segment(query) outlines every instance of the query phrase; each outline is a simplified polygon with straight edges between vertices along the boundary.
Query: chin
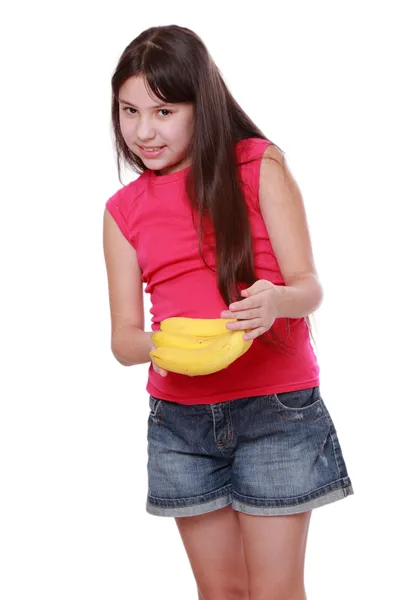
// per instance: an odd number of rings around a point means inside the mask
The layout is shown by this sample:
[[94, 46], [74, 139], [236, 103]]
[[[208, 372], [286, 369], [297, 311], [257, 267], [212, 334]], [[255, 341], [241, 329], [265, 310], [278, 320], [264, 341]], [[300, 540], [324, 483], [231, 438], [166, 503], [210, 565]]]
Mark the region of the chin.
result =
[[160, 161], [158, 165], [155, 160], [154, 163], [150, 166], [149, 164], [149, 168], [155, 169], [161, 173], [159, 174], [170, 174], [174, 172], [174, 171], [178, 171], [182, 169], [185, 165], [182, 166], [183, 162], [179, 160], [177, 161], [170, 161], [172, 162], [164, 161], [165, 162]]
[[168, 164], [161, 166], [157, 167], [157, 169], [160, 173], [162, 175], [170, 174], [174, 172], [179, 170], [179, 168], [174, 163], [172, 164]]

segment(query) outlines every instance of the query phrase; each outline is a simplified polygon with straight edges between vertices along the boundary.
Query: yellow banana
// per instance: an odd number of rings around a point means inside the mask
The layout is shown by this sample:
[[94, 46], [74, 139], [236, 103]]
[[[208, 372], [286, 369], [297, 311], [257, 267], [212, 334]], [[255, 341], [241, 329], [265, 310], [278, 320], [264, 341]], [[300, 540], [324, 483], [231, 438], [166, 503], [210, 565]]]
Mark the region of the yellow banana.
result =
[[225, 327], [228, 322], [236, 321], [236, 319], [224, 319], [220, 318], [212, 319], [201, 319], [178, 317], [174, 317], [163, 320], [160, 324], [161, 331], [176, 334], [180, 334], [201, 337], [213, 337], [225, 334], [230, 331]]
[[165, 347], [163, 346], [191, 349], [200, 348], [209, 345], [214, 342], [214, 337], [204, 337], [170, 333], [165, 331], [160, 330], [154, 332], [152, 335], [152, 341], [156, 347]]
[[252, 340], [243, 340], [244, 331], [240, 330], [227, 332], [229, 333], [216, 337], [213, 342], [198, 349], [165, 346], [161, 347], [156, 347], [150, 354], [152, 361], [161, 368], [171, 372], [193, 376], [210, 374], [221, 370], [227, 367], [248, 350], [252, 344]]

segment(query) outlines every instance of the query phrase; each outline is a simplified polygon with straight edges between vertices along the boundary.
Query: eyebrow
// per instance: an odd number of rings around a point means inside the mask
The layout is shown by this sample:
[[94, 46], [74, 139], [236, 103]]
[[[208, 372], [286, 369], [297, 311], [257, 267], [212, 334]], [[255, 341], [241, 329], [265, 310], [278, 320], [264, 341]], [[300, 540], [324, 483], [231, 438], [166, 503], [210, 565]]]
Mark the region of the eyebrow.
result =
[[[134, 108], [138, 108], [135, 105], [129, 102], [122, 99], [119, 99], [119, 103], [127, 105]], [[168, 103], [162, 103], [160, 104], [156, 104], [149, 107], [147, 108], [159, 108], [168, 105]]]

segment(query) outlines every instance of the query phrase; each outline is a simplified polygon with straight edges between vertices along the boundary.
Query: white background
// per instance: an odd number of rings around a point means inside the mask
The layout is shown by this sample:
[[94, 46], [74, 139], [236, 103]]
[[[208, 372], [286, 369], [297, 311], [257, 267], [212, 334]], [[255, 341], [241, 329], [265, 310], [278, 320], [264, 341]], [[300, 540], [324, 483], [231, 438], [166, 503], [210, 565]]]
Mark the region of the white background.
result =
[[[398, 238], [399, 168], [398, 22], [395, 18], [396, 2], [287, 2], [283, 1], [237, 2], [87, 2], [23, 2], [2, 11], [1, 54], [1, 268], [2, 278], [0, 461], [0, 595], [3, 600], [56, 600], [196, 599], [195, 584], [173, 519], [154, 518], [145, 512], [146, 491], [147, 365], [129, 368], [120, 367], [111, 354], [107, 283], [102, 250], [102, 220], [105, 201], [120, 187], [110, 136], [110, 78], [120, 55], [128, 43], [148, 26], [174, 23], [192, 28], [203, 38], [234, 95], [261, 129], [286, 152], [287, 159], [305, 199], [318, 270], [325, 292], [325, 302], [314, 318], [321, 374], [321, 390], [335, 423], [356, 495], [313, 512], [309, 536], [306, 570], [308, 600], [395, 598], [400, 592], [397, 578], [399, 529], [397, 485], [399, 470], [398, 432], [399, 412]], [[124, 184], [136, 176], [126, 174]]]

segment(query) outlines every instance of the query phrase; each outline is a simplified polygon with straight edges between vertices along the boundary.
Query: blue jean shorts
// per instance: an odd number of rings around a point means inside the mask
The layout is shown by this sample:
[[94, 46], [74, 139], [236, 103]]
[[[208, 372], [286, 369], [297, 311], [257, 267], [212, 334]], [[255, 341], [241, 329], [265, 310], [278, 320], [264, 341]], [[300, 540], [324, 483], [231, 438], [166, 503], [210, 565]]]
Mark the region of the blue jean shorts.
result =
[[177, 517], [198, 515], [222, 508], [231, 504], [233, 509], [252, 515], [287, 515], [311, 510], [346, 497], [354, 493], [347, 471], [334, 424], [321, 396], [319, 387], [292, 392], [249, 397], [211, 404], [183, 405], [150, 396], [150, 413], [148, 419], [148, 476], [149, 488], [146, 511], [153, 515]]

